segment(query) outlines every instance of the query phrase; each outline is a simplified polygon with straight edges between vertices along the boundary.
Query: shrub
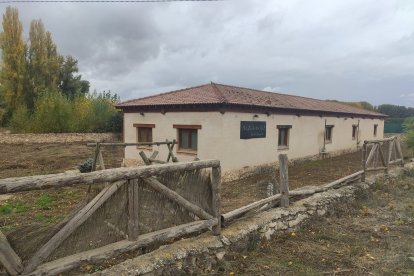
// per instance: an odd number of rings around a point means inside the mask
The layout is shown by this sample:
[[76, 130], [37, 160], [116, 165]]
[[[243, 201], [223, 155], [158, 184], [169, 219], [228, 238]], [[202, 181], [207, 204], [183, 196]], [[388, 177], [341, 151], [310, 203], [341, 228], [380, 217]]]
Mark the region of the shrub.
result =
[[31, 130], [31, 117], [29, 111], [25, 106], [20, 106], [13, 114], [10, 123], [10, 127], [12, 131], [17, 132], [30, 132]]
[[76, 97], [72, 102], [72, 112], [73, 114], [72, 119], [73, 117], [71, 129], [75, 132], [92, 132], [94, 127], [93, 125], [92, 116], [92, 102], [90, 98], [86, 97]]
[[71, 102], [64, 96], [59, 92], [49, 91], [43, 93], [40, 98], [36, 101], [35, 105], [35, 109], [33, 119], [33, 131], [36, 132], [54, 133], [71, 132], [72, 120], [72, 113]]

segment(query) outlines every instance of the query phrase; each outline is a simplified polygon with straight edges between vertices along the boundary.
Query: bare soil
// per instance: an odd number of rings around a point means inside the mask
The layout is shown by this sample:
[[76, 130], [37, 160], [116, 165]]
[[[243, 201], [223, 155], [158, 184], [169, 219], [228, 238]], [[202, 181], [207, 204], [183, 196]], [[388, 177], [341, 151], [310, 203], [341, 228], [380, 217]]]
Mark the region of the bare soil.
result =
[[392, 181], [379, 183], [373, 189], [360, 194], [354, 203], [336, 206], [331, 216], [315, 220], [298, 231], [276, 237], [268, 241], [263, 240], [244, 252], [238, 253], [230, 253], [214, 270], [211, 274], [220, 275], [414, 275], [414, 178], [412, 173]]
[[[356, 172], [362, 169], [361, 160], [361, 153], [359, 152], [350, 153], [330, 158], [319, 160], [310, 160], [301, 162], [289, 167], [289, 189], [291, 190], [310, 185], [319, 185], [328, 183]], [[247, 204], [267, 197], [267, 187], [272, 180], [276, 177], [276, 183], [278, 182], [279, 176], [277, 169], [276, 171], [226, 183], [222, 184], [222, 193], [223, 203], [222, 201], [223, 212], [227, 212], [243, 206]]]

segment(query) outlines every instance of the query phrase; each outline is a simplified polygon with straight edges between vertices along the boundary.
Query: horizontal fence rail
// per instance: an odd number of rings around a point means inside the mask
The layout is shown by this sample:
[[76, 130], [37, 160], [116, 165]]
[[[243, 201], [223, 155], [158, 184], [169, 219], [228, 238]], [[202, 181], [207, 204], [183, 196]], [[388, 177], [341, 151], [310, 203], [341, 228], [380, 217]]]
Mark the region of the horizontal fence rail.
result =
[[81, 185], [98, 184], [106, 182], [114, 182], [120, 180], [134, 179], [139, 177], [146, 178], [153, 176], [158, 176], [167, 173], [189, 170], [194, 170], [212, 167], [213, 168], [218, 168], [221, 163], [217, 160], [204, 160], [200, 161], [176, 163], [172, 164], [164, 164], [141, 167], [130, 167], [110, 169], [85, 173], [64, 173], [47, 175], [0, 179], [0, 194], [14, 193], [18, 192], [44, 189], [77, 185]]

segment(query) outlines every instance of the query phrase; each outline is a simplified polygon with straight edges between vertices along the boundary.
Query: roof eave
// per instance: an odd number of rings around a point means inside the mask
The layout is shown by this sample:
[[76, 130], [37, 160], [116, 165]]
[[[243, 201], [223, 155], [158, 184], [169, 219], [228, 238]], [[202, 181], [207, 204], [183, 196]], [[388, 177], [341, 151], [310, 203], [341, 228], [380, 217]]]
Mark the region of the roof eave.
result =
[[228, 111], [236, 111], [268, 114], [283, 114], [302, 115], [327, 116], [346, 117], [377, 118], [384, 119], [389, 116], [382, 114], [369, 114], [355, 113], [315, 110], [291, 108], [250, 105], [226, 103], [203, 103], [201, 104], [174, 104], [152, 105], [116, 105], [116, 108], [122, 109], [125, 112], [161, 112], [161, 113], [182, 111], [186, 112], [221, 111], [219, 112]]

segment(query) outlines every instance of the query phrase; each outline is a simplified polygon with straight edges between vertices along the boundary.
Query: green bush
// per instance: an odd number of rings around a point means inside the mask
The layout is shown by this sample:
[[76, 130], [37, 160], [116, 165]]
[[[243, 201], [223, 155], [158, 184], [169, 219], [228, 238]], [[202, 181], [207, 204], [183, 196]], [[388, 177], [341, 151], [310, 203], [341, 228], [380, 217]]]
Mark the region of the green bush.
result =
[[403, 124], [403, 128], [405, 133], [404, 140], [406, 145], [409, 149], [414, 150], [414, 117], [406, 118]]
[[73, 115], [71, 102], [64, 96], [59, 92], [49, 91], [43, 93], [40, 98], [36, 101], [35, 105], [35, 109], [33, 118], [32, 127], [34, 132], [43, 133], [56, 133], [71, 132], [72, 120]]
[[12, 131], [17, 132], [30, 132], [31, 130], [31, 117], [28, 109], [24, 106], [20, 107], [14, 112], [10, 121], [10, 127]]
[[21, 107], [15, 111], [10, 122], [11, 129], [15, 132], [57, 133], [70, 132], [120, 132], [122, 129], [122, 113], [117, 110], [113, 105], [117, 97], [109, 92], [104, 92], [100, 94], [94, 93], [87, 96], [79, 96], [71, 100], [58, 91], [45, 91], [36, 101], [32, 115], [26, 107]]

